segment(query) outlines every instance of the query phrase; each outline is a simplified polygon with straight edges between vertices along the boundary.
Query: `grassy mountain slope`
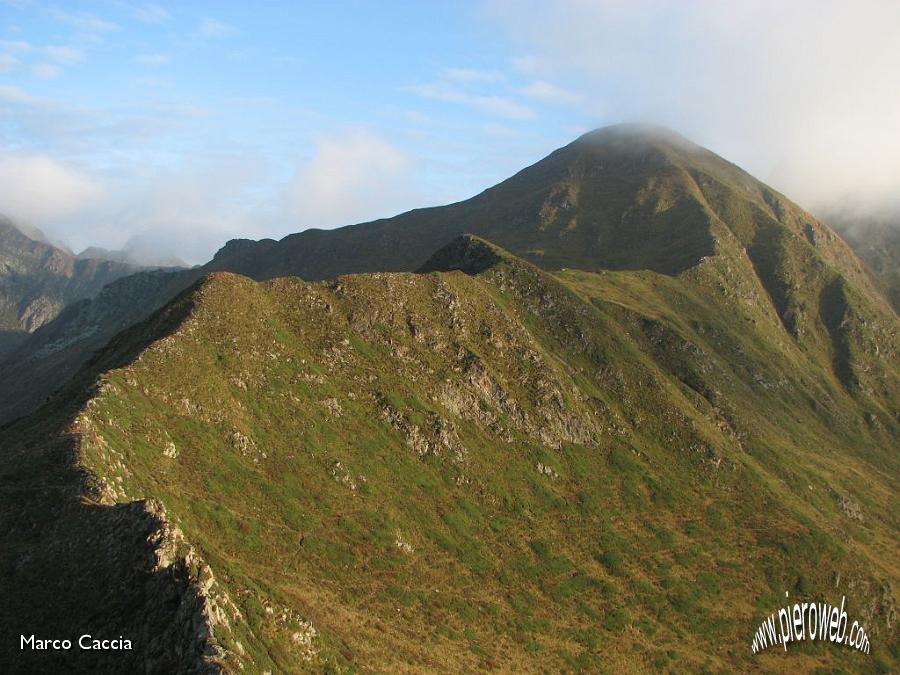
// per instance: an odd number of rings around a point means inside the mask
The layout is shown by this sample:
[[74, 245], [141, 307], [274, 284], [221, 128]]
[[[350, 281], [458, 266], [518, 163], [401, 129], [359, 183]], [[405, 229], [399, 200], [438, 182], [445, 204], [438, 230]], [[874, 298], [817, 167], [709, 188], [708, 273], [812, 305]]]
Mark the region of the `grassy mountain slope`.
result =
[[[142, 649], [161, 670], [174, 659], [256, 671], [391, 670], [728, 670], [896, 669], [898, 658], [898, 456], [896, 318], [826, 262], [832, 242], [787, 239], [783, 255], [765, 271], [740, 237], [772, 251], [761, 224], [755, 231], [718, 235], [713, 255], [676, 275], [647, 270], [546, 272], [474, 237], [459, 239], [424, 263], [421, 273], [351, 275], [316, 284], [289, 277], [261, 284], [233, 274], [211, 274], [145, 322], [122, 333], [41, 413], [0, 430], [2, 484], [20, 489], [13, 500], [5, 491], [0, 527], [14, 545], [3, 548], [4, 629], [25, 617], [44, 626], [100, 625], [145, 636]], [[749, 642], [762, 617], [783, 604], [785, 590], [807, 599], [849, 599], [848, 611], [871, 631], [874, 655], [817, 643], [751, 656]], [[61, 582], [71, 564], [78, 585]], [[52, 487], [64, 493], [58, 502], [45, 497]], [[139, 589], [124, 597], [110, 588]]]

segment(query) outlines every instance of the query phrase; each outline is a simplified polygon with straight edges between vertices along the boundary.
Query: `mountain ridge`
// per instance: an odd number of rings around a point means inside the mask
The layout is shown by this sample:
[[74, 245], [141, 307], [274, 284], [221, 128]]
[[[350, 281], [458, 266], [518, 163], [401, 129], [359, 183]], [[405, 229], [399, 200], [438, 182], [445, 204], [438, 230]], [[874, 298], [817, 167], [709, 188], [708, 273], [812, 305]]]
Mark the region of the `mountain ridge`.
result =
[[[765, 216], [791, 228], [794, 234], [805, 236], [807, 222], [815, 233], [824, 226], [779, 193], [761, 183], [735, 165], [670, 130], [646, 125], [623, 124], [591, 131], [507, 179], [466, 200], [442, 206], [416, 209], [393, 217], [329, 230], [312, 229], [286, 236], [281, 240], [233, 240], [220, 249], [205, 269], [235, 271], [261, 280], [289, 273], [313, 280], [355, 271], [404, 271], [418, 268], [433, 251], [456, 236], [467, 232], [485, 237], [521, 257], [551, 270], [566, 266], [588, 269], [649, 269], [677, 273], [713, 252], [705, 210], [746, 211], [747, 205], [728, 204], [721, 193], [723, 184], [757, 210], [753, 217]], [[690, 204], [681, 215], [696, 220], [688, 231], [659, 231], [670, 223], [653, 223], [654, 216], [672, 206], [678, 189]], [[610, 221], [599, 229], [595, 222], [572, 227], [571, 217], [589, 221], [596, 217]], [[631, 227], [642, 229], [628, 237], [614, 231], [631, 218]], [[575, 196], [580, 189], [591, 193], [595, 203], [579, 205]], [[542, 251], [539, 242], [562, 248], [559, 252]], [[681, 261], [661, 263], [656, 257], [679, 256]], [[712, 178], [707, 196], [699, 183]], [[578, 245], [567, 248], [566, 238], [576, 237]], [[632, 202], [650, 204], [642, 213]], [[683, 234], [689, 239], [686, 251], [684, 242], [674, 245]], [[497, 194], [503, 197], [500, 205], [492, 203]], [[418, 245], [413, 233], [428, 242]], [[653, 254], [641, 253], [645, 248], [660, 252]], [[652, 238], [639, 242], [648, 232]], [[841, 250], [836, 261], [849, 251]]]
[[[711, 258], [679, 277], [651, 271], [547, 272], [478, 237], [463, 236], [437, 251], [419, 273], [372, 273], [311, 282], [289, 277], [260, 282], [224, 271], [206, 275], [146, 320], [119, 334], [43, 412], [0, 429], [0, 446], [69, 468], [69, 456], [48, 441], [61, 431], [77, 442], [76, 466], [88, 474], [97, 515], [75, 510], [63, 521], [77, 534], [114, 513], [161, 513], [185, 538], [154, 566], [121, 567], [122, 584], [140, 589], [161, 570], [172, 605], [141, 597], [133, 614], [154, 632], [158, 616], [198, 617], [208, 644], [196, 667], [295, 671], [362, 667], [473, 670], [594, 669], [601, 661], [611, 667], [686, 670], [705, 668], [780, 670], [784, 664], [781, 652], [750, 656], [749, 637], [763, 615], [776, 610], [785, 592], [824, 599], [843, 592], [874, 637], [871, 657], [834, 646], [791, 655], [799, 669], [891, 667], [896, 640], [896, 454], [889, 451], [900, 430], [889, 414], [866, 418], [869, 401], [844, 384], [803, 343], [791, 339], [747, 267], [722, 295], [714, 283], [734, 260]], [[28, 606], [46, 625], [78, 619], [79, 596], [56, 600], [75, 615], [41, 617], [41, 603], [27, 603], [21, 575], [36, 575], [57, 561], [56, 547], [42, 550], [32, 568], [9, 558], [11, 607]], [[76, 547], [51, 514], [30, 511], [27, 490], [13, 509], [0, 509], [1, 524], [28, 522], [14, 534]], [[0, 464], [4, 484], [29, 486], [51, 482], [38, 461]], [[99, 528], [123, 561], [141, 558], [111, 524]], [[156, 547], [158, 525], [129, 525], [147, 544]], [[118, 609], [108, 614], [109, 628], [133, 630]], [[92, 590], [89, 555], [79, 576]], [[149, 652], [162, 668], [172, 653]], [[151, 648], [182, 644], [170, 637]]]
[[[705, 259], [728, 258], [730, 267], [754, 276], [791, 339], [808, 341], [854, 385], [843, 335], [848, 307], [859, 304], [883, 333], [897, 318], [850, 247], [823, 223], [731, 163], [667, 130], [629, 125], [592, 131], [471, 199], [446, 206], [415, 210], [395, 217], [333, 230], [308, 230], [277, 241], [232, 240], [206, 266], [174, 275], [167, 286], [174, 294], [208, 271], [232, 271], [260, 280], [286, 275], [314, 280], [358, 272], [418, 270], [434, 252], [464, 232], [480, 236], [545, 269], [626, 270], [648, 269], [671, 275], [692, 274]], [[9, 370], [15, 374], [48, 342], [47, 334], [66, 335], [60, 343], [74, 345], [69, 373], [122, 325], [102, 318], [110, 313], [97, 307], [76, 307], [84, 314], [77, 321], [66, 315], [7, 359]], [[122, 285], [122, 298], [109, 300], [109, 306], [130, 306], [128, 317], [143, 318], [162, 301], [152, 283], [147, 285], [148, 298], [140, 295], [143, 284]], [[0, 391], [0, 421], [22, 414], [51, 392], [39, 385], [24, 399]], [[734, 282], [722, 274], [711, 282], [726, 287]], [[847, 278], [851, 293], [845, 294], [837, 277]], [[82, 326], [96, 325], [88, 334]]]

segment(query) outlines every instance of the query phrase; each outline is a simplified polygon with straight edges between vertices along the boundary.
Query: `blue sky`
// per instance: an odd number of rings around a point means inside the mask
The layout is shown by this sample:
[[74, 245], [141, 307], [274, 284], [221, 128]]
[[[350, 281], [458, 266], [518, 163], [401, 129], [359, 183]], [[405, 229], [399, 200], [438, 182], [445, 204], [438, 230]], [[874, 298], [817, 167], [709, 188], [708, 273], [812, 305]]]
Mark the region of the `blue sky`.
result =
[[[810, 199], [837, 186], [872, 184], [871, 173], [859, 177], [874, 153], [885, 153], [885, 140], [859, 137], [866, 127], [890, 131], [898, 112], [896, 47], [870, 47], [872, 33], [898, 18], [895, 5], [874, 2], [851, 16], [842, 4], [799, 2], [786, 11], [777, 3], [625, 2], [285, 2], [45, 2], [41, 0], [0, 0], [0, 211], [35, 224], [76, 249], [92, 244], [172, 250], [192, 262], [202, 262], [230, 237], [282, 236], [309, 226], [332, 227], [471, 196], [594, 127], [629, 119], [670, 125], [767, 178]], [[900, 149], [889, 140], [882, 172], [896, 170]], [[854, 156], [827, 150], [838, 143], [860, 146]], [[868, 105], [847, 104], [847, 86]], [[810, 54], [827, 43], [831, 57]]]

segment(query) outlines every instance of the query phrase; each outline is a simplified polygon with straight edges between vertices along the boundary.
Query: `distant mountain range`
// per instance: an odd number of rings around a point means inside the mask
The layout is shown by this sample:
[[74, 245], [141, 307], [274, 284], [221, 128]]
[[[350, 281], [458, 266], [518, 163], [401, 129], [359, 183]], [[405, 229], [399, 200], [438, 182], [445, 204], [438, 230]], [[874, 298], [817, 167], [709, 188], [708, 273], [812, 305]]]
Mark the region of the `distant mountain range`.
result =
[[64, 307], [76, 301], [93, 297], [109, 282], [138, 271], [140, 267], [125, 262], [88, 257], [76, 257], [46, 241], [41, 232], [25, 228], [0, 215], [0, 353], [23, 341], [27, 335], [56, 317]]
[[846, 212], [834, 212], [827, 215], [827, 220], [850, 245], [872, 273], [877, 285], [891, 303], [895, 310], [900, 312], [900, 214], [868, 215], [850, 211]]
[[111, 250], [100, 247], [90, 246], [75, 256], [80, 259], [96, 259], [120, 262], [142, 267], [165, 268], [184, 268], [191, 267], [186, 262], [174, 255], [166, 256], [151, 256], [141, 255], [132, 249], [116, 250]]
[[[20, 668], [217, 672], [428, 671], [473, 672], [651, 671], [697, 672], [897, 670], [900, 543], [896, 483], [900, 474], [900, 321], [886, 298], [883, 272], [870, 270], [829, 226], [731, 163], [667, 130], [627, 125], [593, 131], [470, 200], [329, 231], [309, 230], [278, 241], [231, 241], [203, 268], [126, 275], [45, 323], [1, 362], [0, 415], [11, 422], [0, 428], [0, 533], [1, 632], [76, 631], [139, 637], [133, 653], [26, 655], [0, 644], [0, 661]], [[785, 593], [803, 600], [847, 601], [872, 637], [872, 655], [818, 642], [788, 659], [780, 648], [752, 656], [749, 643], [761, 620], [786, 602]]]

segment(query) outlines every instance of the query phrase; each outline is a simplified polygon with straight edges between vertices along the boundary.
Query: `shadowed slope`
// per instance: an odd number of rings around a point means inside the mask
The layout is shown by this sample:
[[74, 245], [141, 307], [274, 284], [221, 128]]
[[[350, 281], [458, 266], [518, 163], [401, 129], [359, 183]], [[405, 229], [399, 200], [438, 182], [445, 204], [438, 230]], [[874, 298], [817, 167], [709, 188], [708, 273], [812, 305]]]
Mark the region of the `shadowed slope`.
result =
[[[35, 415], [1, 429], [2, 465], [0, 472], [0, 528], [4, 544], [0, 549], [0, 592], [5, 600], [0, 615], [0, 662], [7, 673], [58, 672], [219, 672], [214, 664], [217, 651], [211, 636], [211, 587], [200, 584], [209, 577], [204, 565], [184, 543], [179, 531], [168, 522], [164, 507], [154, 498], [117, 503], [84, 460], [84, 445], [91, 432], [80, 422], [102, 394], [101, 372], [130, 365], [154, 339], [161, 339], [175, 331], [192, 309], [192, 295], [186, 294], [145, 323], [119, 335], [70, 382], [57, 399]], [[127, 650], [81, 650], [77, 639], [86, 634], [105, 640], [128, 639], [132, 646]], [[72, 641], [74, 648], [67, 651], [22, 649], [19, 636]]]

